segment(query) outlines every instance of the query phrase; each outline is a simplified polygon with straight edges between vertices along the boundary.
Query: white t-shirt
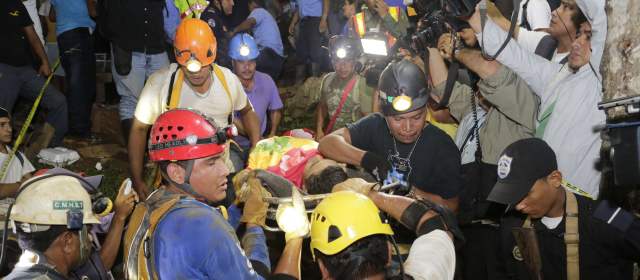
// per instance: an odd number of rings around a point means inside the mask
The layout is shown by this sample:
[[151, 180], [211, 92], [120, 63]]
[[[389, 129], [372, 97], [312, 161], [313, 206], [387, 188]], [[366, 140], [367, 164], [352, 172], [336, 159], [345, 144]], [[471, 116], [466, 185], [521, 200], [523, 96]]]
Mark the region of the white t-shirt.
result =
[[[245, 92], [237, 76], [225, 67], [217, 66], [222, 70], [231, 96], [232, 102], [229, 98], [221, 82], [212, 71], [213, 79], [213, 84], [209, 91], [203, 94], [196, 93], [188, 84], [185, 77], [181, 89], [180, 101], [177, 107], [195, 109], [212, 117], [219, 127], [224, 127], [229, 125], [228, 120], [229, 113], [236, 111], [242, 110], [249, 102]], [[141, 122], [150, 125], [154, 123], [158, 116], [167, 110], [167, 105], [168, 89], [172, 73], [177, 69], [177, 64], [173, 63], [152, 74], [146, 83], [141, 93], [135, 112], [135, 118]]]
[[519, 27], [522, 22], [523, 14], [523, 8], [524, 4], [528, 2], [527, 7], [527, 20], [532, 30], [543, 28], [549, 28], [551, 17], [551, 12], [550, 7], [547, 0], [524, 0], [520, 2], [520, 8], [517, 23]]
[[[23, 160], [23, 163], [19, 160], [18, 155], [14, 156], [12, 160], [7, 169], [4, 179], [0, 180], [0, 183], [6, 184], [10, 184], [18, 182], [22, 179], [23, 176], [36, 170], [35, 169], [28, 159], [23, 154], [19, 152]], [[2, 166], [7, 159], [9, 155], [4, 153], [0, 153], [0, 166]]]
[[434, 280], [432, 279], [444, 280], [453, 279], [456, 265], [456, 259], [455, 248], [453, 242], [447, 233], [441, 230], [435, 230], [419, 237], [414, 241], [410, 249], [409, 255], [404, 264], [405, 273], [411, 276], [416, 280]]
[[551, 218], [552, 217], [546, 217], [546, 216], [541, 218], [541, 223], [542, 223], [549, 229], [555, 229], [560, 224], [563, 219], [563, 216]]

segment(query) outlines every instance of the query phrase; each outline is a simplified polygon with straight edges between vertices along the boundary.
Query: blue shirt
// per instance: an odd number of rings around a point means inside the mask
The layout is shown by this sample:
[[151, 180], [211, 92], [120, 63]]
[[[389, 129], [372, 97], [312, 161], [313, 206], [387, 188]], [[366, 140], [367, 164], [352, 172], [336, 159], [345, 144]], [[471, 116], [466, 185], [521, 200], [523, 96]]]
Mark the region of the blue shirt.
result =
[[249, 259], [257, 260], [270, 267], [264, 235], [260, 227], [248, 228], [247, 233], [252, 235], [251, 248], [245, 248], [250, 253], [248, 257], [242, 249], [233, 229], [217, 210], [205, 204], [192, 199], [185, 199], [178, 202], [177, 207], [165, 215], [159, 223], [153, 236], [154, 256], [155, 266], [160, 279], [227, 279], [231, 276], [235, 279], [263, 279], [252, 267]]
[[[275, 83], [270, 76], [257, 70], [254, 75], [254, 85], [251, 91], [244, 90], [260, 121], [260, 130], [262, 136], [265, 132], [267, 123], [267, 115], [268, 111], [278, 110], [284, 107], [280, 98], [278, 89]], [[250, 140], [243, 136], [237, 136], [234, 140], [243, 147], [250, 147]], [[240, 117], [238, 113], [236, 117]]]
[[164, 19], [163, 20], [164, 30], [166, 34], [169, 43], [173, 43], [175, 36], [176, 30], [181, 20], [180, 13], [178, 9], [175, 5], [173, 0], [165, 0], [166, 9], [163, 10], [163, 15]]
[[298, 4], [298, 10], [300, 19], [304, 18], [305, 17], [320, 17], [322, 16], [323, 6], [323, 1], [321, 0], [297, 0]]
[[281, 37], [278, 26], [275, 20], [271, 14], [266, 10], [262, 8], [256, 8], [250, 13], [249, 18], [254, 18], [256, 22], [252, 30], [255, 40], [260, 49], [265, 48], [270, 48], [274, 50], [279, 56], [284, 56], [283, 51], [283, 46]]
[[65, 32], [76, 28], [85, 27], [89, 28], [92, 33], [95, 27], [95, 22], [90, 18], [86, 0], [51, 0], [51, 3], [55, 9], [56, 19], [56, 35], [58, 36]]

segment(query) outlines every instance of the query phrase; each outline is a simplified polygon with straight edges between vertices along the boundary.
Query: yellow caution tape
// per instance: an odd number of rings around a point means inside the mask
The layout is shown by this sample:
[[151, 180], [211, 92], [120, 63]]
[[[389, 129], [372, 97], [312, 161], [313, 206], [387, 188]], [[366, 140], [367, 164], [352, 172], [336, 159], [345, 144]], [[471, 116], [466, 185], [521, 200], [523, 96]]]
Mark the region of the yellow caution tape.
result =
[[9, 165], [19, 148], [29, 127], [37, 109], [43, 96], [45, 91], [54, 75], [53, 73], [55, 72], [60, 63], [60, 59], [58, 59], [51, 70], [51, 75], [47, 79], [40, 91], [32, 106], [31, 110], [20, 131], [19, 135], [14, 144], [12, 149], [9, 154], [8, 159], [4, 162], [0, 171], [0, 180], [3, 180], [6, 174]]

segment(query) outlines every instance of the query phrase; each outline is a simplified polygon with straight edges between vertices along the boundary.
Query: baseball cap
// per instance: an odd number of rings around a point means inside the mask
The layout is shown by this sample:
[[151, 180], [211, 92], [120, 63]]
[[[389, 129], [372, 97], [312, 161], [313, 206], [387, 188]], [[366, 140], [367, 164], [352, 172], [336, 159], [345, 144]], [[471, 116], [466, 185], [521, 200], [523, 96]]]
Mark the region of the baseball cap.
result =
[[511, 144], [504, 150], [499, 159], [497, 169], [498, 180], [487, 199], [498, 203], [510, 205], [516, 204], [525, 197], [533, 186], [536, 180], [547, 176], [557, 169], [556, 155], [549, 145], [544, 141], [538, 138], [529, 138], [516, 141]]

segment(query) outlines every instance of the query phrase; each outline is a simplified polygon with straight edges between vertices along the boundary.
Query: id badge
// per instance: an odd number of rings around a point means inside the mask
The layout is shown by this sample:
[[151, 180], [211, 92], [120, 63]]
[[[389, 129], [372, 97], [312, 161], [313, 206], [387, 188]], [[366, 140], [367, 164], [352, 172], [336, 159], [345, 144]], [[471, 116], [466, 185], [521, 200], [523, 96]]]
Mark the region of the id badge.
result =
[[410, 174], [412, 169], [410, 162], [410, 160], [403, 158], [402, 158], [397, 155], [391, 155], [388, 160], [389, 160], [391, 164], [394, 168], [396, 170], [399, 172], [406, 174]]

